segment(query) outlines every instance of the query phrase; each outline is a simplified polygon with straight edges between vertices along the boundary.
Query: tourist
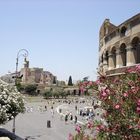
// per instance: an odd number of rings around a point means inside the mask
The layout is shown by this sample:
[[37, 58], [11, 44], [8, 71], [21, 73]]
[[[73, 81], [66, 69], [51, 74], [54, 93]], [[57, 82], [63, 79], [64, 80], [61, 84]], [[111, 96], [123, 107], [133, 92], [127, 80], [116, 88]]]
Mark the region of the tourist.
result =
[[45, 111], [47, 111], [47, 106], [45, 104]]
[[68, 114], [66, 114], [65, 117], [65, 124], [67, 124], [68, 118]]
[[80, 116], [82, 116], [83, 112], [81, 108], [80, 111]]
[[32, 114], [33, 110], [33, 107], [30, 107], [30, 111]]
[[73, 120], [73, 116], [70, 112], [70, 118], [71, 124]]
[[75, 105], [75, 110], [77, 110], [77, 105]]
[[77, 121], [77, 116], [75, 114], [75, 118], [74, 122], [76, 125]]
[[51, 110], [52, 117], [54, 117], [54, 112], [53, 107], [52, 105]]
[[59, 107], [59, 113], [63, 112], [62, 111], [61, 107], [60, 109]]

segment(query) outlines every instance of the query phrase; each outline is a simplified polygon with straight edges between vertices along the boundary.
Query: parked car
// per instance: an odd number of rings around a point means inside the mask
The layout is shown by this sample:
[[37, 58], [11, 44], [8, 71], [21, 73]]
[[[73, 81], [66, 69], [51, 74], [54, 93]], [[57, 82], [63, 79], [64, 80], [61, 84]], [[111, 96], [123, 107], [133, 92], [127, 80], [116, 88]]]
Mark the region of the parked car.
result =
[[0, 140], [24, 140], [24, 139], [20, 137], [9, 131], [3, 128], [0, 128]]

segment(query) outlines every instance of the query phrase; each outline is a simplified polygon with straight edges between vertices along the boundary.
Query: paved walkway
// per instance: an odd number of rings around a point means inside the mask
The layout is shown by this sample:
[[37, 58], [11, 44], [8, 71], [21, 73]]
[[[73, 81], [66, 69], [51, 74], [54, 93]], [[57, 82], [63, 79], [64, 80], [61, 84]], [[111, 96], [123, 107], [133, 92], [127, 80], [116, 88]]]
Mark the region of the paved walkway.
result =
[[[64, 118], [61, 120], [59, 112], [58, 114], [58, 109], [61, 108], [62, 108], [62, 112], [64, 115], [66, 111], [72, 112], [73, 115], [77, 115], [75, 109], [75, 104], [67, 104], [58, 102], [54, 104], [53, 103], [41, 102], [34, 102], [32, 103], [28, 103], [26, 104], [27, 110], [24, 114], [21, 114], [16, 117], [16, 134], [24, 138], [28, 137], [28, 140], [33, 140], [31, 139], [40, 140], [68, 140], [69, 133], [75, 133], [75, 124], [73, 123], [71, 124], [69, 120], [67, 125], [66, 123], [65, 125]], [[13, 121], [11, 121], [4, 125], [3, 127], [11, 131], [12, 131], [12, 127]], [[85, 123], [81, 116], [78, 116], [78, 120], [80, 124]], [[51, 122], [51, 128], [47, 128], [47, 121], [50, 120]], [[54, 108], [54, 116], [52, 116], [51, 110], [51, 106], [55, 107]], [[77, 106], [80, 107], [85, 106], [85, 104], [78, 103]], [[45, 104], [47, 107], [47, 112], [45, 109]]]

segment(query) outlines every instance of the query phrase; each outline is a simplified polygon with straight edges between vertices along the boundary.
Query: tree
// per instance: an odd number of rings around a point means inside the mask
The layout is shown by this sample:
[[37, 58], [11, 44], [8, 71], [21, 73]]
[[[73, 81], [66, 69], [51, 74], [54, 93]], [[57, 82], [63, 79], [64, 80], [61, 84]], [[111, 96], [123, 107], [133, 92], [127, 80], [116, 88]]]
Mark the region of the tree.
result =
[[36, 95], [36, 93], [37, 85], [35, 84], [32, 84], [25, 86], [25, 92], [31, 95]]
[[68, 82], [68, 86], [73, 86], [72, 79], [72, 77], [70, 75]]
[[45, 91], [43, 95], [45, 99], [50, 99], [48, 98], [52, 97], [52, 91], [51, 90], [49, 91]]
[[24, 105], [24, 101], [22, 95], [17, 91], [16, 87], [9, 85], [5, 83], [1, 80], [0, 81], [0, 124], [3, 124], [8, 121], [12, 119], [20, 113], [23, 113], [25, 109]]

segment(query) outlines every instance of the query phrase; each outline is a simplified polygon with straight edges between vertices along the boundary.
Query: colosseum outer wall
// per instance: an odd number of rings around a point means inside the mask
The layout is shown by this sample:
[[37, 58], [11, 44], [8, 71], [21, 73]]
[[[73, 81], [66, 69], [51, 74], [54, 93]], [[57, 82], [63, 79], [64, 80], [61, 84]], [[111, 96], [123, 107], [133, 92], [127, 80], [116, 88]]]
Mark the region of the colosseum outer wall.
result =
[[140, 20], [140, 14], [137, 14], [137, 15], [129, 19], [123, 23], [118, 26], [113, 25], [109, 20], [105, 20], [103, 24], [100, 29], [100, 34], [99, 39], [100, 37], [99, 44], [99, 71], [101, 72], [105, 72], [116, 69], [131, 66], [140, 63]]

